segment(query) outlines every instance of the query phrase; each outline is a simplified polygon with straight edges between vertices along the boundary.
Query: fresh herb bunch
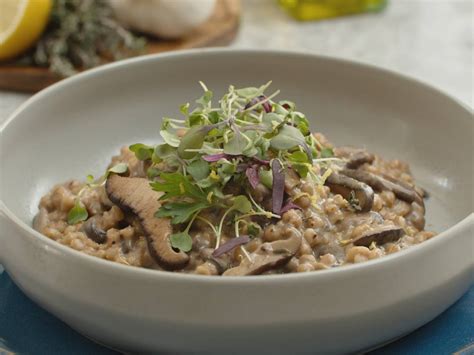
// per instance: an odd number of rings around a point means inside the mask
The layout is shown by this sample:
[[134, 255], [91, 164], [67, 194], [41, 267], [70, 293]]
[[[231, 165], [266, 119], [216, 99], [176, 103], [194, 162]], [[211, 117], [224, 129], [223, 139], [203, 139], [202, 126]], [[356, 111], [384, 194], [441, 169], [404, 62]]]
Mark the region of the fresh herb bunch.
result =
[[[239, 237], [241, 224], [246, 224], [246, 231], [250, 236], [259, 232], [260, 226], [252, 221], [252, 217], [260, 215], [269, 219], [278, 218], [286, 210], [298, 207], [291, 201], [284, 201], [285, 176], [290, 168], [302, 178], [316, 184], [323, 184], [325, 179], [331, 173], [327, 163], [334, 159], [332, 150], [322, 146], [310, 132], [308, 120], [303, 113], [297, 111], [294, 103], [289, 101], [273, 101], [279, 90], [267, 97], [263, 92], [269, 87], [270, 82], [262, 86], [237, 89], [230, 85], [228, 92], [219, 100], [217, 105], [213, 106], [213, 93], [201, 82], [204, 93], [196, 102], [198, 106], [191, 111], [189, 103], [182, 105], [180, 109], [184, 119], [164, 118], [160, 133], [165, 143], [154, 146], [137, 143], [129, 147], [139, 160], [148, 161], [150, 166], [147, 172], [153, 189], [162, 192], [162, 207], [156, 212], [156, 216], [170, 218], [172, 224], [188, 223], [182, 232], [173, 234], [170, 239], [173, 246], [187, 252], [191, 249], [192, 241], [188, 233], [194, 221], [198, 219], [207, 224], [216, 235], [216, 249], [219, 248], [224, 222], [229, 216], [233, 216], [235, 237]], [[272, 211], [267, 211], [252, 198], [252, 191], [261, 183], [272, 191]], [[203, 216], [202, 211], [210, 209], [220, 216], [220, 221], [215, 225]], [[238, 194], [230, 186], [238, 186]]]
[[54, 0], [51, 17], [45, 32], [32, 50], [25, 56], [19, 60], [19, 64], [32, 64], [43, 67], [48, 67], [52, 71], [62, 76], [70, 76], [79, 70], [94, 67], [108, 60], [116, 60], [139, 53], [143, 50], [146, 42], [143, 38], [138, 38], [124, 28], [114, 19], [111, 9], [106, 0]]

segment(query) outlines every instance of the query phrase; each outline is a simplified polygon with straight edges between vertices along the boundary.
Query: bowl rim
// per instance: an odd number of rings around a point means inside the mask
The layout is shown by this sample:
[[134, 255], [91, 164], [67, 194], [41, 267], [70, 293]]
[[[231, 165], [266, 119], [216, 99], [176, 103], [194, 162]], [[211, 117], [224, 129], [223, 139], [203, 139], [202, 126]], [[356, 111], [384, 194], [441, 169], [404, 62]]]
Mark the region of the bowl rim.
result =
[[[14, 214], [6, 205], [0, 197], [0, 215], [4, 215], [6, 219], [25, 232], [28, 238], [35, 238], [37, 243], [43, 243], [65, 256], [73, 258], [80, 263], [88, 263], [99, 268], [106, 268], [111, 272], [127, 273], [131, 276], [159, 280], [181, 279], [202, 282], [209, 284], [236, 284], [254, 285], [264, 282], [276, 283], [301, 280], [314, 281], [342, 273], [348, 275], [376, 267], [380, 263], [387, 264], [403, 260], [409, 257], [413, 257], [437, 247], [438, 245], [455, 237], [457, 233], [474, 225], [474, 212], [470, 213], [460, 221], [428, 240], [384, 257], [344, 267], [335, 267], [315, 272], [266, 275], [216, 277], [217, 276], [191, 274], [150, 269], [125, 265], [86, 254], [71, 248], [47, 237], [34, 229]], [[271, 55], [322, 60], [355, 67], [359, 69], [374, 71], [381, 75], [404, 81], [430, 91], [446, 98], [472, 115], [473, 111], [468, 105], [432, 85], [393, 70], [386, 69], [372, 64], [341, 58], [298, 51], [261, 49], [207, 48], [205, 49], [193, 49], [140, 56], [111, 63], [88, 70], [60, 81], [44, 89], [30, 97], [13, 112], [0, 126], [0, 132], [2, 136], [7, 126], [29, 106], [55, 92], [89, 79], [98, 74], [104, 73], [132, 65], [140, 65], [140, 63], [158, 61], [164, 58], [191, 58], [204, 55], [226, 55], [230, 53], [244, 55]]]

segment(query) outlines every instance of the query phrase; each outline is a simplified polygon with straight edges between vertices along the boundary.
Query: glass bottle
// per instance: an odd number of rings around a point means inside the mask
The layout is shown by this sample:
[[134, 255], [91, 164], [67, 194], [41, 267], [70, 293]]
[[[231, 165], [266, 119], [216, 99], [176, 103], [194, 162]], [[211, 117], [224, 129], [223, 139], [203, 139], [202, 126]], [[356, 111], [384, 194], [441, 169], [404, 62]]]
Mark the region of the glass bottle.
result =
[[301, 21], [316, 20], [364, 12], [376, 12], [382, 10], [387, 4], [388, 0], [279, 0], [281, 6], [287, 10], [292, 16]]

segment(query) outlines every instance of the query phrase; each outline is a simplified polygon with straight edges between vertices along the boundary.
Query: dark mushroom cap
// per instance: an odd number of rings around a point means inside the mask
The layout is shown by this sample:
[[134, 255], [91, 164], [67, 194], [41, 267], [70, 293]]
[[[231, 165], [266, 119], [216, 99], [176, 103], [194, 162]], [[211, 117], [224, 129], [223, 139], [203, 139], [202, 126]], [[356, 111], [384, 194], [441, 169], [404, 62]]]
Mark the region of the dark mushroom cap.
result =
[[226, 254], [224, 254], [218, 257], [215, 257], [211, 254], [213, 254], [214, 250], [213, 248], [204, 248], [199, 251], [199, 252], [202, 258], [214, 264], [219, 274], [221, 274], [226, 270], [229, 268], [230, 262], [230, 256]]
[[348, 160], [345, 166], [351, 169], [356, 169], [365, 164], [370, 164], [374, 161], [375, 157], [374, 155], [368, 152], [364, 149], [350, 147], [342, 146], [344, 147], [339, 147], [335, 149], [335, 155], [341, 157], [348, 159]]
[[430, 193], [425, 189], [419, 186], [413, 186], [414, 190], [424, 199], [428, 199], [430, 197]]
[[164, 268], [170, 270], [181, 268], [187, 264], [189, 260], [189, 256], [185, 253], [181, 251], [177, 252], [172, 248], [169, 237], [172, 233], [172, 228], [169, 219], [155, 217], [154, 214], [160, 207], [160, 203], [158, 200], [161, 195], [160, 193], [152, 190], [147, 179], [124, 177], [117, 175], [112, 175], [107, 179], [106, 186], [106, 191], [108, 196], [111, 201], [127, 212], [135, 214], [139, 219], [143, 229], [151, 256]]
[[[407, 190], [411, 191], [416, 195], [412, 195], [412, 196], [417, 203], [421, 205], [424, 205], [424, 198], [427, 198], [428, 194], [425, 190], [417, 186], [413, 185], [410, 184], [399, 179], [397, 179], [387, 174], [381, 174], [383, 178], [393, 183], [402, 187]], [[410, 201], [405, 201], [408, 202]]]
[[374, 242], [380, 245], [388, 242], [392, 242], [396, 241], [401, 238], [405, 234], [402, 228], [394, 226], [379, 226], [366, 232], [362, 235], [354, 240], [353, 239], [353, 244], [357, 246], [370, 246], [372, 242]]
[[340, 173], [344, 175], [352, 178], [371, 186], [374, 190], [379, 191], [383, 191], [385, 190], [393, 192], [397, 198], [406, 202], [411, 203], [415, 201], [422, 203], [423, 199], [421, 197], [414, 189], [406, 187], [388, 180], [382, 177], [366, 171], [361, 170], [349, 169], [341, 169]]
[[245, 259], [241, 262], [239, 266], [229, 269], [223, 273], [223, 276], [238, 276], [257, 275], [269, 270], [279, 267], [285, 264], [296, 254], [300, 247], [301, 243], [301, 235], [296, 233], [291, 235], [288, 239], [275, 241], [270, 243], [265, 243], [259, 246], [256, 251], [250, 254], [252, 261]]
[[84, 223], [81, 228], [84, 233], [92, 240], [95, 242], [100, 244], [105, 242], [107, 239], [107, 232], [97, 225], [97, 217], [95, 216], [90, 218], [85, 222]]
[[346, 200], [350, 200], [354, 196], [359, 202], [360, 212], [367, 212], [371, 210], [373, 203], [374, 197], [374, 193], [371, 187], [364, 183], [350, 177], [336, 173], [332, 173], [325, 181], [325, 185], [328, 186], [333, 193], [342, 195]]

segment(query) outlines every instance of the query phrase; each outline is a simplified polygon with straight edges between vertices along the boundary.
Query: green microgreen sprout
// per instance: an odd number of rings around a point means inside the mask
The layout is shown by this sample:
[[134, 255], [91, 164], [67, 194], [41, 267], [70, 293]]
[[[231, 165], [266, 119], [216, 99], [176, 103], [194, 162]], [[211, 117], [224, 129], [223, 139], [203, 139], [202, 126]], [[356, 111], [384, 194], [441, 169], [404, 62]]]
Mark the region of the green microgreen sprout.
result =
[[217, 238], [218, 232], [215, 226], [207, 219], [198, 215], [197, 218], [197, 219], [202, 221], [208, 225], [214, 233]]
[[250, 200], [257, 210], [258, 211], [251, 211], [251, 213], [244, 214], [238, 217], [238, 219], [241, 219], [253, 216], [264, 216], [267, 218], [277, 218], [277, 219], [281, 218], [281, 216], [265, 210], [259, 205], [255, 201], [251, 194], [251, 193], [248, 192], [248, 196]]
[[[239, 229], [239, 223], [243, 222], [243, 220], [237, 220], [234, 225], [235, 231], [235, 237], [239, 237], [240, 236]], [[252, 262], [252, 259], [250, 255], [243, 245], [242, 246], [241, 244], [240, 249], [247, 259], [251, 262]]]
[[88, 218], [88, 214], [87, 210], [82, 202], [78, 199], [76, 199], [75, 202], [74, 206], [68, 213], [67, 218], [68, 224], [73, 225], [85, 220]]
[[189, 252], [192, 248], [192, 239], [190, 235], [189, 234], [189, 230], [191, 227], [193, 222], [197, 216], [198, 212], [197, 214], [196, 212], [188, 224], [184, 231], [172, 234], [169, 238], [171, 243], [171, 246], [184, 252]]
[[240, 195], [238, 196], [237, 196], [233, 199], [233, 203], [227, 210], [223, 215], [221, 219], [217, 230], [216, 249], [219, 247], [221, 238], [224, 220], [229, 213], [235, 210], [241, 213], [248, 213], [252, 210], [252, 206], [250, 202], [247, 198], [246, 196]]

